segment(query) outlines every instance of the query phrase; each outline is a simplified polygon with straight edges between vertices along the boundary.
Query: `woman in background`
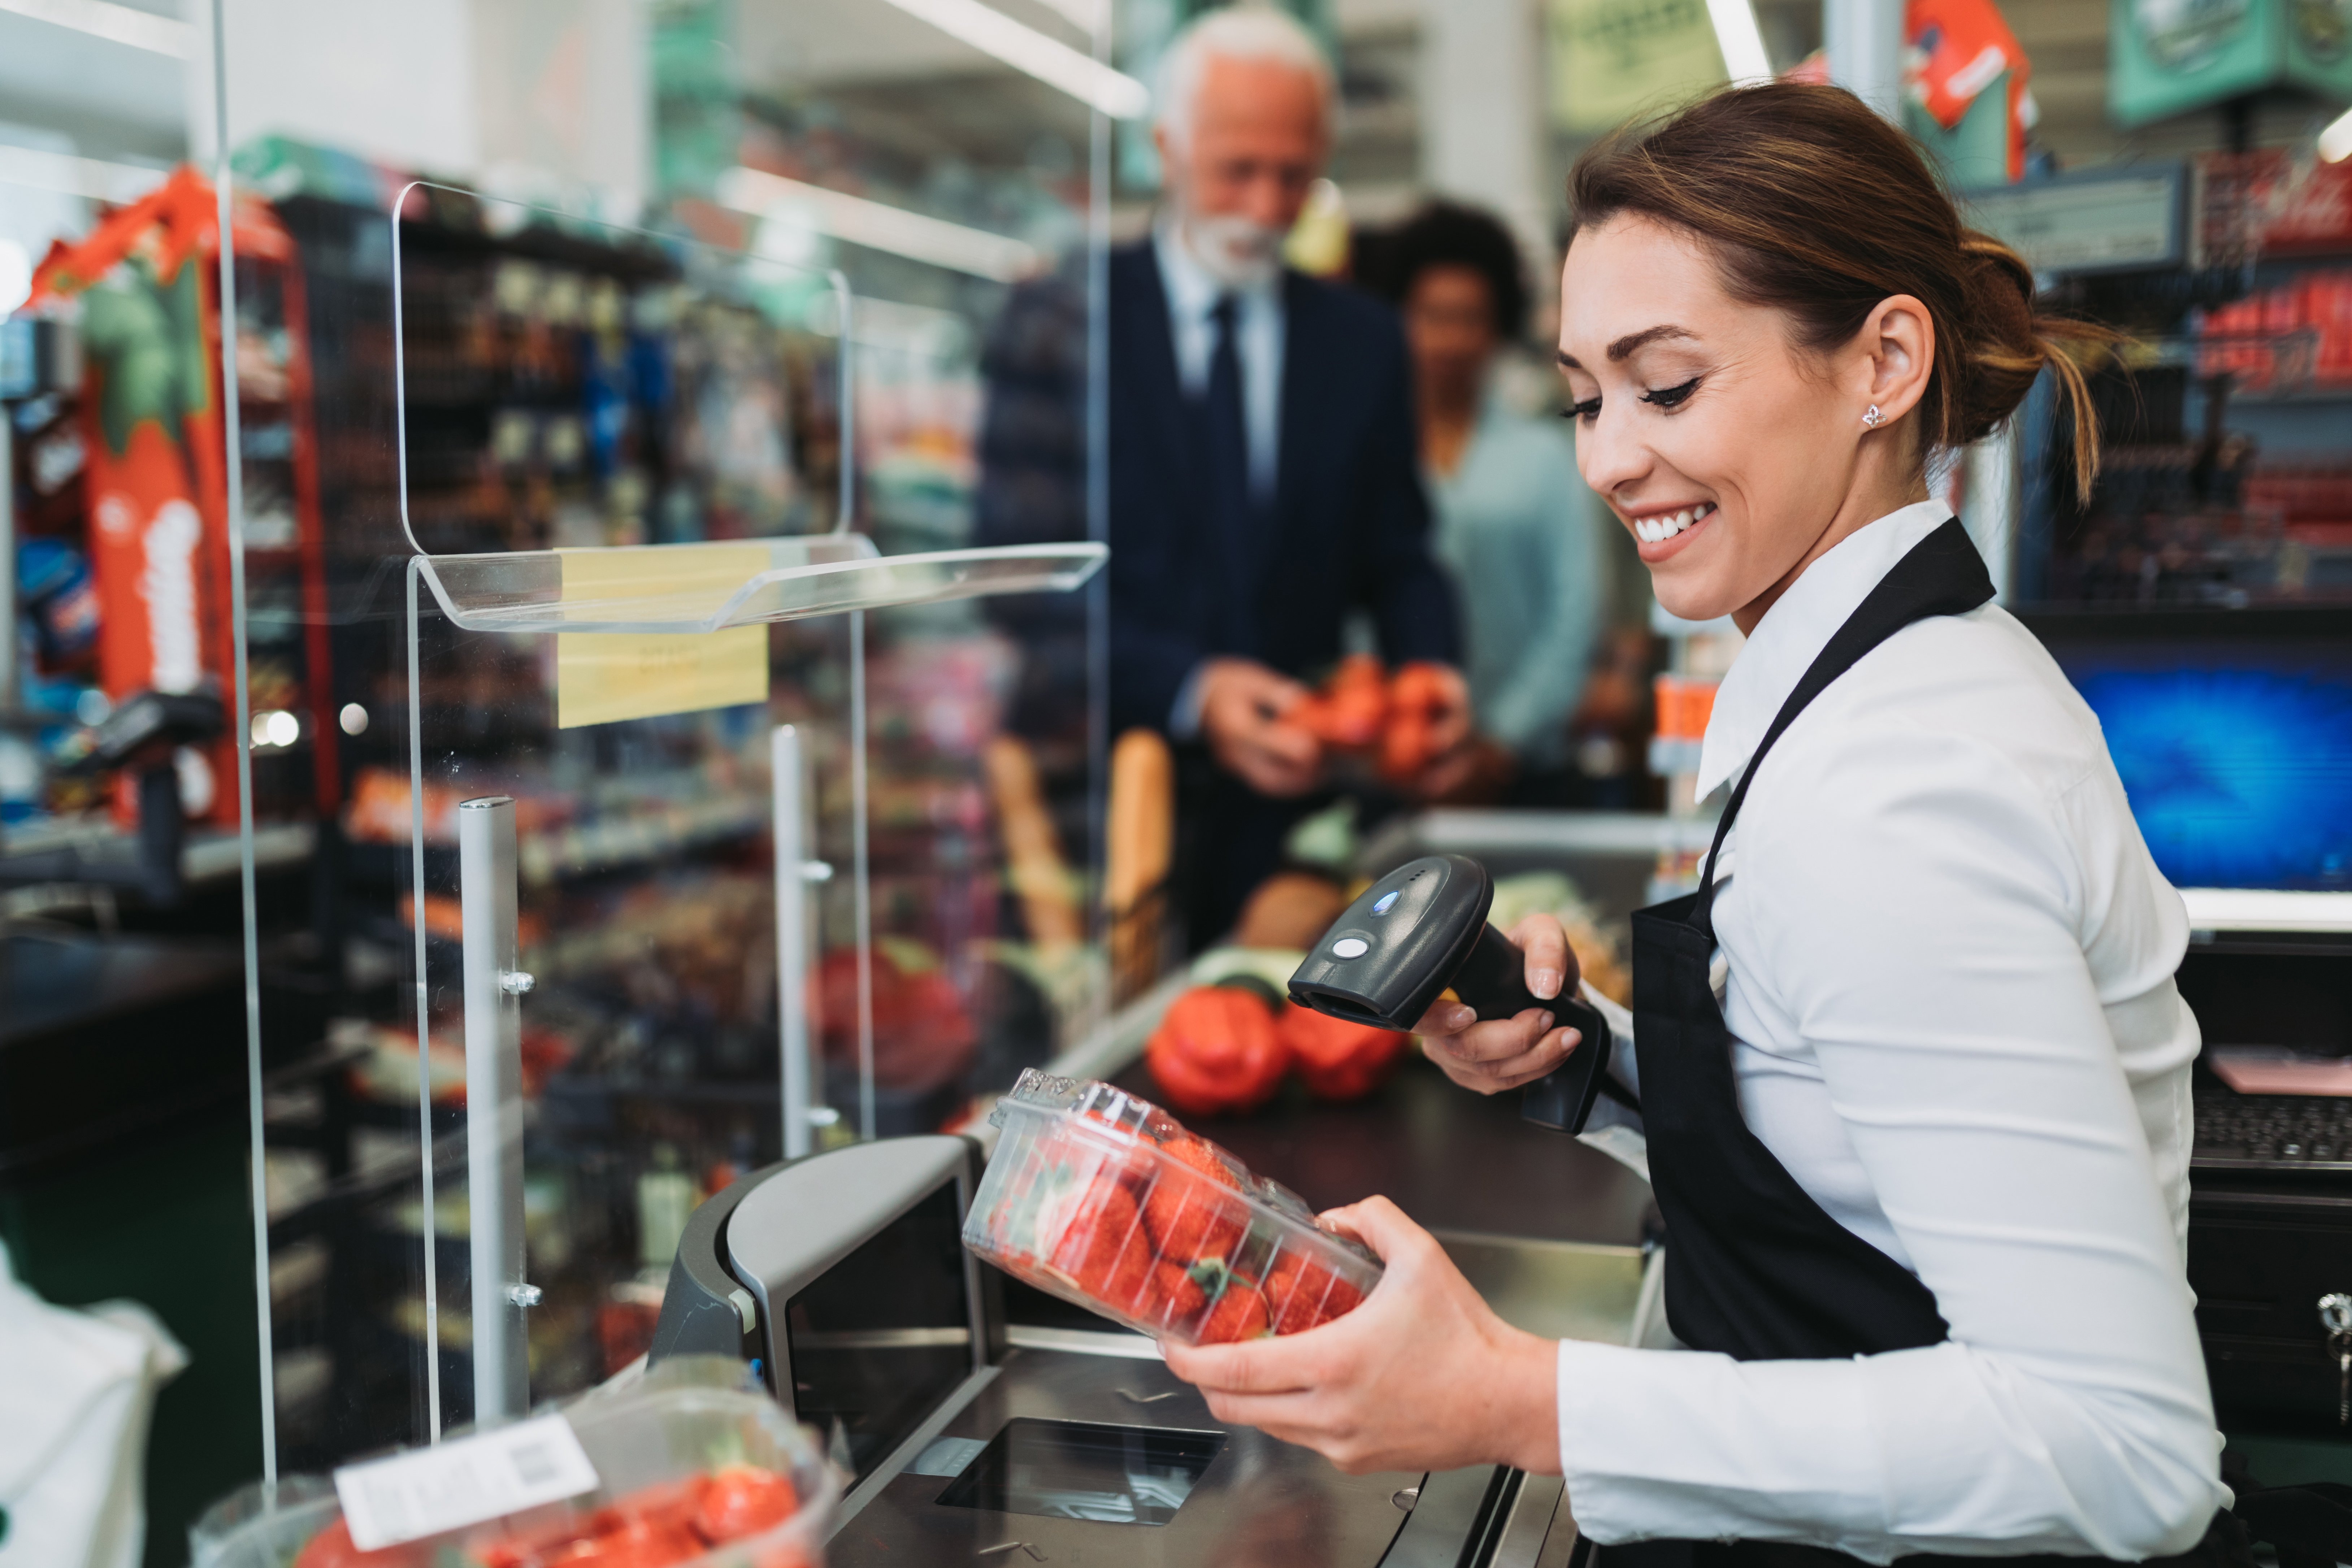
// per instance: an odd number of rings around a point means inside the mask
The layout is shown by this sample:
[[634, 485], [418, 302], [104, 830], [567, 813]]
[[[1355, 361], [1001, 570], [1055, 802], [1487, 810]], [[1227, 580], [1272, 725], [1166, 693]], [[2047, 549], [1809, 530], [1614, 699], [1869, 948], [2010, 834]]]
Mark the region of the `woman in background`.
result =
[[1466, 758], [1456, 793], [1491, 797], [1504, 789], [1527, 804], [1551, 804], [1566, 788], [1570, 719], [1578, 708], [1605, 612], [1596, 500], [1577, 473], [1573, 444], [1558, 418], [1513, 410], [1493, 387], [1497, 353], [1525, 331], [1529, 299], [1516, 241], [1499, 221], [1475, 209], [1438, 202], [1407, 223], [1383, 248], [1377, 283], [1402, 312], [1414, 368], [1422, 462], [1434, 512], [1433, 547], [1461, 593], [1468, 677], [1482, 738]]

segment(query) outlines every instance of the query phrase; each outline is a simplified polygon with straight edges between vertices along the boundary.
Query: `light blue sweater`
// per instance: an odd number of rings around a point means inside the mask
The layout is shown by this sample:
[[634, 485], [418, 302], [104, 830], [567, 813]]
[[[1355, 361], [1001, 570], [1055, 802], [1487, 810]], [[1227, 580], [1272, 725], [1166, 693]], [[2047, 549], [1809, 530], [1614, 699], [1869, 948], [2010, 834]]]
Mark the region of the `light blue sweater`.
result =
[[1557, 766], [1568, 753], [1565, 723], [1580, 700], [1606, 612], [1599, 530], [1602, 507], [1578, 474], [1571, 437], [1557, 418], [1518, 415], [1489, 398], [1456, 471], [1450, 478], [1426, 474], [1435, 515], [1433, 552], [1454, 575], [1461, 596], [1467, 675], [1480, 730], [1513, 749], [1527, 767]]

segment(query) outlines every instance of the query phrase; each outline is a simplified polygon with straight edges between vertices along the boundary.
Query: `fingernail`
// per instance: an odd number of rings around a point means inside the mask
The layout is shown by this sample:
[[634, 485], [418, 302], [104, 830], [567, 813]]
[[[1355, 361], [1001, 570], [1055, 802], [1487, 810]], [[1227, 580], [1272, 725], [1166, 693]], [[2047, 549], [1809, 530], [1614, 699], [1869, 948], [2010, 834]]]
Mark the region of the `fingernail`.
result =
[[1465, 1028], [1476, 1021], [1476, 1015], [1474, 1009], [1466, 1005], [1457, 1005], [1450, 1016], [1450, 1026], [1457, 1030]]
[[1534, 994], [1540, 998], [1551, 998], [1559, 992], [1563, 977], [1559, 971], [1549, 969], [1538, 969], [1531, 973], [1530, 982]]
[[1541, 1016], [1539, 1026], [1539, 1033], [1549, 1030], [1553, 1027], [1555, 1021], [1554, 1014], [1547, 1010]]

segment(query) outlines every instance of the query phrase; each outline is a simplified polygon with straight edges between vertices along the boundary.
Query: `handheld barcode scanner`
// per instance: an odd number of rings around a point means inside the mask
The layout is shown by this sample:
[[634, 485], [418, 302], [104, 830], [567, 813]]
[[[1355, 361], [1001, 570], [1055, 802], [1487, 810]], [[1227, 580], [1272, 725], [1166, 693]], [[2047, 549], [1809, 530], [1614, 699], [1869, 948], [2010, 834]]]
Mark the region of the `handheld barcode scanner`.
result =
[[1484, 1020], [1507, 1018], [1533, 1006], [1551, 1010], [1559, 1025], [1579, 1029], [1583, 1040], [1559, 1069], [1524, 1089], [1523, 1116], [1530, 1121], [1572, 1134], [1582, 1129], [1601, 1086], [1612, 1039], [1605, 1018], [1570, 994], [1545, 1001], [1525, 988], [1525, 952], [1486, 921], [1494, 893], [1492, 877], [1481, 863], [1459, 855], [1441, 855], [1414, 859], [1379, 879], [1339, 916], [1288, 982], [1291, 1001], [1349, 1021], [1395, 1030], [1410, 1030], [1448, 986]]

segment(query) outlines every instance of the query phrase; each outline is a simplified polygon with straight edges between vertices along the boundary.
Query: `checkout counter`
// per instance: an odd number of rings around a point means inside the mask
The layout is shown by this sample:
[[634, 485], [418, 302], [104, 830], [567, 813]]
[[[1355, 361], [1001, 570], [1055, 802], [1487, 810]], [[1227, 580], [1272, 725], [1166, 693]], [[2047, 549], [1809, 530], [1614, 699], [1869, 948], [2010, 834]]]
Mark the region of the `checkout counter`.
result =
[[[1213, 1419], [1200, 1394], [1168, 1373], [1150, 1341], [1088, 1317], [1017, 1310], [1040, 1299], [982, 1265], [961, 1246], [961, 1225], [980, 1175], [980, 1145], [959, 1136], [927, 1136], [859, 1145], [756, 1172], [701, 1205], [688, 1226], [674, 1265], [650, 1360], [704, 1352], [748, 1358], [778, 1400], [822, 1435], [849, 1486], [829, 1552], [834, 1564], [1119, 1561], [1138, 1564], [1319, 1564], [1337, 1568], [1565, 1568], [1580, 1556], [1560, 1480], [1491, 1467], [1450, 1472], [1345, 1475], [1315, 1453]], [[1645, 1279], [1641, 1249], [1536, 1244], [1527, 1258], [1495, 1237], [1465, 1239], [1465, 1249], [1496, 1268], [1583, 1268], [1590, 1285], [1616, 1281], [1624, 1308], [1636, 1306]]]
[[[960, 1226], [981, 1173], [980, 1143], [935, 1135], [857, 1145], [752, 1173], [696, 1210], [675, 1258], [649, 1359], [716, 1352], [755, 1363], [769, 1390], [824, 1437], [849, 1486], [830, 1552], [835, 1564], [1003, 1562], [1326, 1565], [1339, 1568], [1561, 1568], [1584, 1557], [1560, 1481], [1494, 1467], [1446, 1473], [1347, 1476], [1312, 1452], [1215, 1420], [1199, 1394], [1167, 1373], [1151, 1342], [1007, 1279], [964, 1251]], [[1645, 1183], [1600, 1152], [1521, 1121], [1514, 1096], [1483, 1100], [1416, 1059], [1372, 1098], [1347, 1105], [1291, 1101], [1258, 1117], [1188, 1121], [1260, 1172], [1330, 1205], [1384, 1192], [1430, 1226], [1497, 1311], [1530, 1332], [1651, 1343], [1663, 1332], [1655, 1213]], [[1433, 850], [1465, 848], [1503, 869], [1563, 868], [1613, 915], [1642, 902], [1665, 833], [1681, 830], [1654, 817], [1532, 818], [1524, 814], [1440, 813], [1365, 847], [1370, 872]], [[1049, 1070], [1106, 1079], [1149, 1098], [1141, 1044], [1188, 976], [1177, 976], [1118, 1016]], [[1488, 842], [1553, 823], [1541, 842]]]

